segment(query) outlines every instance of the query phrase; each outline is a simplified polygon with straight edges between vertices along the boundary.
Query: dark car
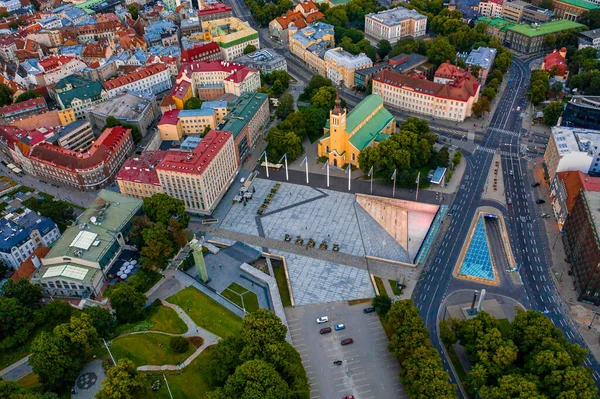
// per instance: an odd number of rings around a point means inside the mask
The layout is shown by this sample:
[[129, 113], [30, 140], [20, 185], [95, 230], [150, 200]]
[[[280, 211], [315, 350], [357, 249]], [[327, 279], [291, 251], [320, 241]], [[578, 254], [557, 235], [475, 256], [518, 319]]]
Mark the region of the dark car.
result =
[[540, 184], [541, 183], [537, 182], [533, 184], [532, 183], [532, 187], [535, 187], [533, 188], [540, 186]]
[[353, 395], [348, 395], [350, 396], [346, 396], [341, 399], [355, 399]]
[[535, 203], [540, 204], [544, 204], [546, 201], [542, 199], [539, 199], [535, 201], [537, 202]]
[[349, 338], [342, 340], [341, 343], [342, 346], [348, 345], [353, 343], [353, 339], [352, 338]]
[[374, 307], [371, 307], [363, 309], [363, 313], [365, 313], [366, 314], [375, 312], [375, 308]]
[[331, 333], [332, 331], [331, 327], [326, 327], [319, 330], [320, 334], [322, 334]]

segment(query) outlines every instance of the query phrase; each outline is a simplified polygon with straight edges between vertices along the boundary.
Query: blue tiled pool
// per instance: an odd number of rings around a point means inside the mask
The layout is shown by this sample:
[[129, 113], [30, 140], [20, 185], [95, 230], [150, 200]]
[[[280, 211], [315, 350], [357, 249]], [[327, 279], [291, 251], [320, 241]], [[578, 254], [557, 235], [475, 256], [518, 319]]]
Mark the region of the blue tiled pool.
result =
[[485, 232], [484, 221], [482, 216], [480, 216], [466, 254], [460, 269], [459, 274], [469, 277], [495, 281], [495, 277], [488, 245], [487, 238]]

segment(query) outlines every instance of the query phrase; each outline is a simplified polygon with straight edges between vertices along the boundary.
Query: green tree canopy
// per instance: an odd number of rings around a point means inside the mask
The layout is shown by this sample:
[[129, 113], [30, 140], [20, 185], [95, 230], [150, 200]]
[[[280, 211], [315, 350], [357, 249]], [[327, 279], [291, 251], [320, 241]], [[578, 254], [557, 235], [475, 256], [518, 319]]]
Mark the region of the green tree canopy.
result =
[[563, 111], [563, 104], [558, 101], [551, 101], [543, 110], [543, 115], [544, 123], [549, 126], [555, 126], [557, 123]]
[[143, 205], [143, 211], [148, 218], [153, 222], [159, 222], [168, 227], [170, 218], [174, 218], [180, 222], [183, 228], [187, 228], [189, 221], [189, 216], [185, 209], [185, 203], [181, 200], [169, 196], [165, 194], [154, 194], [153, 196], [144, 198]]
[[380, 58], [383, 59], [389, 54], [392, 48], [390, 42], [384, 39], [378, 42], [377, 48], [377, 52]]
[[104, 399], [132, 399], [142, 397], [147, 393], [148, 389], [145, 377], [137, 372], [137, 367], [131, 360], [124, 358], [118, 360], [117, 365], [108, 369], [106, 375], [106, 379], [102, 382], [103, 388], [98, 394], [97, 398]]
[[318, 107], [328, 110], [333, 109], [337, 95], [336, 89], [332, 87], [326, 86], [327, 87], [322, 87], [317, 90], [311, 99], [311, 104]]
[[289, 114], [295, 111], [294, 99], [292, 95], [288, 93], [282, 95], [279, 101], [278, 107], [275, 114], [280, 120], [284, 120]]
[[83, 312], [88, 315], [90, 322], [96, 330], [99, 337], [104, 338], [110, 338], [114, 332], [116, 326], [116, 322], [111, 312], [107, 309], [99, 307], [91, 306], [93, 307], [86, 307]]
[[210, 393], [208, 397], [214, 399], [244, 398], [253, 399], [280, 399], [289, 397], [289, 386], [280, 376], [271, 364], [261, 360], [250, 360], [239, 366], [231, 377], [227, 381], [224, 387]]
[[593, 9], [595, 10], [591, 10], [583, 12], [580, 16], [579, 22], [582, 24], [586, 25], [589, 29], [596, 29], [600, 27], [600, 10], [598, 9]]
[[286, 132], [281, 130], [277, 127], [276, 127], [269, 130], [266, 140], [269, 145], [267, 152], [269, 157], [275, 161], [281, 158], [285, 154], [287, 154], [288, 162], [292, 162], [300, 156], [303, 152], [302, 142], [299, 136], [293, 132]]
[[328, 86], [332, 86], [332, 81], [329, 79], [322, 76], [318, 74], [314, 74], [306, 86], [303, 92], [299, 98], [299, 100], [304, 101], [309, 101], [313, 96], [321, 87]]
[[184, 107], [185, 110], [191, 110], [200, 109], [202, 105], [203, 101], [196, 97], [191, 97], [185, 102]]
[[119, 323], [127, 323], [137, 321], [143, 319], [144, 315], [143, 308], [147, 299], [145, 295], [135, 290], [133, 286], [126, 284], [121, 284], [112, 290], [110, 300], [111, 306], [116, 312], [116, 316]]
[[249, 54], [256, 51], [257, 50], [256, 46], [252, 45], [253, 44], [248, 44], [244, 49], [243, 53], [244, 55]]
[[391, 308], [392, 304], [392, 300], [386, 295], [378, 295], [373, 298], [372, 302], [372, 306], [375, 307], [377, 314], [381, 317], [385, 316], [389, 311]]
[[21, 383], [14, 381], [4, 381], [0, 376], [0, 398], [5, 399], [58, 399], [58, 397], [55, 393], [49, 392], [44, 393], [36, 392], [32, 389], [24, 387]]
[[23, 102], [34, 98], [40, 97], [40, 94], [32, 90], [28, 90], [24, 92], [17, 96], [14, 102], [17, 103]]
[[43, 288], [39, 285], [30, 283], [26, 278], [22, 278], [15, 282], [9, 279], [2, 286], [2, 291], [1, 295], [6, 298], [13, 298], [17, 300], [21, 306], [27, 307], [33, 309], [40, 308], [40, 301], [43, 297]]
[[13, 101], [12, 102], [13, 95], [10, 89], [7, 85], [3, 84], [0, 84], [0, 106], [10, 105]]
[[139, 11], [139, 7], [134, 4], [130, 4], [127, 8], [133, 20], [137, 20], [138, 18]]

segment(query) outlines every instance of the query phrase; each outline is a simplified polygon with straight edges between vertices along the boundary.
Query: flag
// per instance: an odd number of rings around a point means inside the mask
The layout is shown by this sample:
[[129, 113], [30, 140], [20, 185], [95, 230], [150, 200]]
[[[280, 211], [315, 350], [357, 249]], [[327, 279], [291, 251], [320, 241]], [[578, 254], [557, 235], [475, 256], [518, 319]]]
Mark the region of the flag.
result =
[[420, 177], [420, 173], [419, 171], [417, 178], [415, 182], [417, 184], [419, 184]]
[[391, 177], [391, 180], [394, 180], [396, 177], [397, 169], [395, 169]]

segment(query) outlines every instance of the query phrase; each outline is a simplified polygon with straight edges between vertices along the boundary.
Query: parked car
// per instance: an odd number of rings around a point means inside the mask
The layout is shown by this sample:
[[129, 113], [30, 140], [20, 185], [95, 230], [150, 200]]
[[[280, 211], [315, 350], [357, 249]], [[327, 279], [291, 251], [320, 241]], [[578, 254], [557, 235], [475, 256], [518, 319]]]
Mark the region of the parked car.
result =
[[325, 334], [333, 332], [331, 331], [333, 330], [329, 327], [324, 328], [320, 329], [320, 334]]
[[329, 321], [327, 316], [321, 316], [323, 317], [319, 317], [316, 321], [317, 324], [321, 324], [326, 323]]
[[338, 331], [345, 329], [345, 325], [343, 324], [338, 324], [334, 326], [334, 328], [337, 332]]
[[532, 187], [535, 187], [533, 188], [540, 186], [540, 184], [541, 183], [537, 182], [533, 184], [532, 183]]
[[542, 199], [538, 199], [537, 201], [536, 199], [536, 204], [544, 204], [546, 201]]
[[342, 340], [341, 343], [342, 346], [348, 345], [353, 343], [353, 339], [352, 338], [349, 338]]
[[346, 396], [341, 399], [355, 399], [353, 395], [348, 395], [350, 396]]
[[363, 313], [365, 313], [366, 314], [375, 312], [375, 308], [373, 307], [370, 307], [363, 309]]
[[511, 197], [507, 197], [507, 203], [508, 205], [512, 205], [512, 201]]

